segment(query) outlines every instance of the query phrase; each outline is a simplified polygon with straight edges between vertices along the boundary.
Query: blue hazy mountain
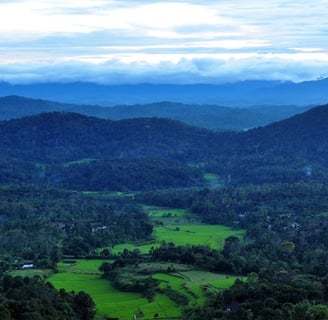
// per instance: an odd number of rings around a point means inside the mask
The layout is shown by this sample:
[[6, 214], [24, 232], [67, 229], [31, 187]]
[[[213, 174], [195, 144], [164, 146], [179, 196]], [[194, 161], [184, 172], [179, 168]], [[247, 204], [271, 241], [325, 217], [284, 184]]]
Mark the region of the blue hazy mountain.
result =
[[275, 81], [247, 81], [213, 85], [215, 84], [201, 84], [183, 85], [167, 84], [103, 85], [85, 82], [67, 83], [46, 83], [24, 84], [15, 85], [7, 83], [0, 83], [0, 96], [15, 95], [45, 99], [68, 103], [112, 105], [123, 104], [138, 104], [151, 103], [161, 101], [169, 101], [185, 103], [202, 104], [214, 104], [239, 107], [254, 105], [314, 105], [323, 104], [328, 101], [328, 78], [320, 80], [303, 82], [299, 83]]
[[287, 118], [293, 115], [304, 111], [307, 107], [295, 106], [260, 106], [248, 108], [243, 108], [225, 107], [214, 105], [207, 105], [187, 104], [168, 102], [160, 102], [149, 104], [125, 105], [110, 107], [104, 107], [97, 105], [83, 105], [59, 103], [47, 100], [26, 98], [18, 96], [7, 96], [0, 99], [0, 120], [7, 120], [46, 112], [59, 111], [70, 111], [100, 118], [116, 120], [127, 119], [151, 117], [167, 118], [181, 121], [196, 126], [214, 130], [242, 130], [265, 125], [269, 123]]

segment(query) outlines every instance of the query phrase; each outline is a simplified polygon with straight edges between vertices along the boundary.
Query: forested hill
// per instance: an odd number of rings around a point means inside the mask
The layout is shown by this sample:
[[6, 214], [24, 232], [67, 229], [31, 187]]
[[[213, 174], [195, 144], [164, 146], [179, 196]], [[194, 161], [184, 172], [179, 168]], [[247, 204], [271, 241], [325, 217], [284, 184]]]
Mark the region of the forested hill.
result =
[[54, 113], [47, 113], [0, 123], [0, 132], [1, 138], [0, 145], [2, 156], [6, 155], [12, 157], [28, 161], [55, 162], [61, 162], [78, 160], [82, 158], [120, 158], [161, 157], [187, 161], [193, 159], [201, 159], [214, 153], [219, 140], [217, 134], [201, 129], [189, 126], [173, 120], [154, 118], [145, 118], [129, 120], [113, 121], [84, 116], [76, 113], [56, 112]]
[[20, 118], [26, 116], [33, 115], [46, 112], [59, 111], [65, 110], [73, 106], [69, 104], [59, 103], [51, 101], [39, 99], [32, 99], [20, 96], [6, 96], [0, 98], [0, 120], [7, 120], [15, 118]]
[[285, 120], [273, 123], [263, 128], [258, 128], [236, 135], [230, 145], [230, 150], [232, 153], [234, 149], [237, 154], [259, 154], [257, 155], [269, 154], [278, 156], [292, 156], [304, 158], [317, 161], [321, 163], [328, 164], [328, 105], [324, 105], [312, 109], [308, 111]]
[[211, 160], [215, 157], [254, 156], [284, 156], [299, 157], [324, 163], [328, 162], [328, 106], [320, 106], [286, 120], [281, 121], [262, 127], [239, 133], [217, 133], [183, 124], [174, 120], [155, 118], [143, 118], [114, 121], [85, 116], [80, 114], [63, 112], [48, 113], [4, 122], [0, 122], [0, 132], [1, 138], [0, 145], [2, 154], [25, 160], [52, 162], [74, 161], [83, 158], [121, 158], [131, 159], [136, 158], [157, 157], [185, 161], [200, 161]]
[[[19, 173], [25, 177], [32, 173], [36, 182], [39, 176], [47, 175], [51, 181], [60, 181], [61, 185], [68, 188], [82, 186], [87, 176], [89, 181], [94, 181], [90, 189], [100, 188], [105, 189], [109, 186], [109, 182], [114, 186], [113, 177], [116, 177], [116, 189], [130, 189], [134, 186], [131, 181], [123, 182], [122, 172], [138, 181], [147, 181], [147, 186], [156, 187], [152, 182], [154, 176], [162, 177], [167, 177], [161, 186], [183, 186], [201, 182], [203, 173], [210, 172], [217, 173], [223, 181], [233, 183], [256, 183], [282, 181], [289, 182], [310, 179], [324, 182], [328, 177], [328, 106], [320, 106], [304, 113], [268, 126], [238, 133], [229, 132], [217, 133], [186, 125], [180, 122], [166, 119], [148, 118], [114, 121], [85, 116], [80, 114], [63, 112], [47, 113], [0, 123], [0, 148], [1, 152], [0, 163], [5, 181], [20, 181]], [[42, 168], [42, 164], [48, 164], [46, 173]], [[108, 182], [104, 183], [105, 173]]]
[[39, 99], [34, 99], [18, 96], [8, 96], [4, 97], [0, 97], [0, 120], [8, 120], [47, 112], [62, 111], [79, 113], [100, 118], [116, 120], [138, 118], [154, 117], [167, 118], [181, 121], [188, 124], [217, 131], [234, 130], [242, 130], [265, 125], [275, 121], [281, 120], [308, 109], [309, 107], [289, 105], [278, 106], [270, 105], [256, 106], [247, 108], [227, 107], [215, 105], [185, 104], [166, 101], [147, 104], [123, 105], [107, 107], [96, 105], [84, 105], [68, 104]]

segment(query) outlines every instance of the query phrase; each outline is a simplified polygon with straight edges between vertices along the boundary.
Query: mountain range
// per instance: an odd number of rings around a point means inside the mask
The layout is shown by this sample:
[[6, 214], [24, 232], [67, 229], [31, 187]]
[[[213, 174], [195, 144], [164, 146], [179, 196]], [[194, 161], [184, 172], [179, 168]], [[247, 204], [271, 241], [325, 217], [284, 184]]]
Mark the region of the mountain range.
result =
[[163, 179], [163, 187], [170, 185], [183, 186], [195, 183], [199, 184], [202, 180], [201, 175], [209, 171], [218, 174], [224, 182], [253, 183], [313, 180], [318, 181], [326, 181], [328, 174], [328, 105], [317, 107], [298, 115], [266, 126], [242, 132], [215, 132], [190, 126], [174, 120], [154, 118], [144, 118], [115, 121], [96, 118], [74, 113], [63, 112], [45, 113], [29, 117], [0, 122], [0, 134], [2, 138], [0, 142], [2, 174], [2, 179], [13, 176], [15, 181], [20, 181], [14, 174], [23, 172], [25, 177], [30, 175], [33, 181], [45, 181], [67, 187], [85, 186], [85, 181], [89, 181], [89, 189], [106, 189], [106, 182], [128, 189], [129, 182], [123, 183], [122, 179], [132, 179], [145, 181], [149, 187], [153, 178]]
[[183, 103], [164, 102], [136, 105], [124, 105], [109, 107], [105, 107], [97, 105], [86, 105], [68, 104], [39, 99], [34, 99], [17, 96], [7, 96], [0, 98], [0, 120], [7, 120], [15, 118], [47, 112], [58, 111], [66, 111], [79, 113], [100, 118], [116, 120], [138, 118], [154, 117], [167, 118], [181, 121], [191, 125], [219, 131], [230, 130], [243, 130], [265, 125], [280, 120], [284, 119], [308, 109], [309, 107], [294, 106], [290, 105], [282, 106], [261, 106], [245, 108], [237, 108], [212, 105], [182, 104]]
[[68, 83], [42, 83], [18, 84], [0, 83], [0, 96], [15, 95], [52, 100], [66, 103], [91, 104], [98, 104], [107, 106], [111, 106], [119, 104], [143, 104], [164, 101], [170, 101], [191, 104], [210, 104], [239, 107], [259, 105], [315, 105], [327, 103], [328, 99], [328, 78], [319, 80], [298, 83], [277, 81], [264, 81], [260, 80], [218, 84], [202, 84], [180, 85], [151, 84], [119, 85], [104, 85], [84, 82]]

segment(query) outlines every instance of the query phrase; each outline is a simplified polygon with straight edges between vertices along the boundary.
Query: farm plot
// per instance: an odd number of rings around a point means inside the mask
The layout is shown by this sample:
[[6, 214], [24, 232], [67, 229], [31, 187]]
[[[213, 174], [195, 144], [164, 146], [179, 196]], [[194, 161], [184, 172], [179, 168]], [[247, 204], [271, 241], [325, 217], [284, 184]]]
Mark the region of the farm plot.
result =
[[163, 289], [170, 288], [181, 294], [182, 294], [189, 298], [190, 304], [195, 305], [204, 303], [206, 298], [206, 292], [211, 292], [217, 290], [223, 289], [232, 286], [237, 279], [240, 279], [241, 281], [245, 281], [247, 277], [241, 277], [202, 271], [194, 270], [190, 270], [171, 274], [157, 273], [153, 275], [154, 278], [161, 281], [160, 287]]
[[63, 271], [52, 276], [49, 280], [57, 289], [63, 288], [68, 291], [76, 291], [74, 292], [84, 291], [88, 293], [93, 299], [96, 305], [97, 311], [97, 318], [101, 319], [105, 315], [116, 318], [123, 319], [132, 319], [134, 314], [143, 315], [144, 318], [152, 319], [156, 313], [161, 317], [178, 317], [182, 314], [180, 308], [171, 300], [166, 296], [161, 294], [157, 294], [154, 301], [150, 302], [139, 293], [126, 292], [122, 292], [114, 288], [110, 281], [101, 278], [97, 272], [102, 260], [77, 260], [76, 263], [71, 265], [70, 269], [66, 267], [66, 263], [59, 263], [59, 270], [64, 267]]
[[230, 236], [236, 236], [242, 239], [245, 233], [244, 230], [235, 230], [228, 227], [223, 226], [219, 225], [210, 225], [197, 224], [193, 225], [178, 225], [166, 226], [158, 227], [154, 228], [154, 235], [157, 241], [162, 242], [160, 241], [172, 242], [176, 245], [206, 245], [213, 249], [217, 249], [218, 250], [223, 248], [224, 242], [225, 239]]

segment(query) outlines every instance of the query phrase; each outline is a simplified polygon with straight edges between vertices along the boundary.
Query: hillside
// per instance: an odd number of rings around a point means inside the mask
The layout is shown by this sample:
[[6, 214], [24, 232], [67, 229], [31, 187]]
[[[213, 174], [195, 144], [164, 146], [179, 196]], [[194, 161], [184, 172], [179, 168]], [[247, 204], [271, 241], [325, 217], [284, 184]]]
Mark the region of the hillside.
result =
[[75, 108], [74, 111], [80, 112], [86, 114], [115, 120], [136, 118], [141, 117], [157, 117], [175, 119], [191, 125], [217, 131], [230, 131], [228, 130], [239, 131], [265, 125], [275, 121], [281, 120], [298, 113], [302, 112], [307, 108], [298, 106], [257, 106], [246, 108], [240, 108], [226, 107], [214, 105], [205, 105], [187, 104], [168, 102], [159, 102], [157, 103], [138, 105], [131, 105], [115, 106], [111, 108], [104, 108], [98, 112], [91, 108], [86, 109], [80, 108]]
[[325, 181], [328, 177], [328, 144], [326, 139], [328, 131], [328, 106], [320, 106], [304, 113], [267, 126], [238, 133], [217, 133], [183, 124], [177, 121], [155, 118], [144, 118], [115, 121], [88, 117], [80, 114], [63, 112], [47, 113], [0, 123], [1, 173], [0, 180], [6, 183], [24, 181], [28, 180], [32, 183], [48, 183], [70, 189], [79, 189], [86, 185], [89, 190], [127, 190], [144, 189], [205, 185], [204, 174], [210, 172], [217, 174], [222, 182], [229, 184], [308, 181]]
[[154, 117], [167, 118], [181, 121], [191, 125], [218, 131], [233, 130], [243, 130], [265, 125], [304, 111], [305, 107], [287, 105], [285, 106], [259, 106], [247, 108], [239, 108], [225, 107], [214, 105], [207, 105], [187, 104], [168, 102], [161, 102], [148, 104], [126, 105], [106, 107], [95, 105], [84, 105], [66, 104], [45, 100], [28, 98], [17, 96], [8, 96], [0, 98], [0, 120], [9, 120], [15, 118], [19, 118], [46, 112], [63, 111], [74, 112], [96, 117], [115, 120]]
[[327, 123], [328, 115], [328, 105], [324, 105], [312, 109], [306, 112], [294, 116], [288, 119], [273, 123], [262, 128], [257, 128], [236, 136], [238, 138], [234, 141], [242, 152], [264, 154], [269, 153], [274, 155], [287, 156], [296, 156], [318, 161], [326, 164], [328, 159], [328, 141], [326, 138], [328, 134], [328, 127]]
[[178, 159], [186, 161], [193, 158], [200, 159], [205, 156], [204, 151], [212, 153], [217, 142], [215, 134], [209, 131], [185, 125], [179, 122], [167, 119], [149, 118], [117, 121], [105, 120], [73, 113], [56, 112], [54, 113], [47, 113], [0, 123], [0, 133], [2, 137], [0, 145], [3, 154], [28, 161], [55, 162], [61, 162], [78, 160], [82, 158], [123, 158], [160, 157]]

